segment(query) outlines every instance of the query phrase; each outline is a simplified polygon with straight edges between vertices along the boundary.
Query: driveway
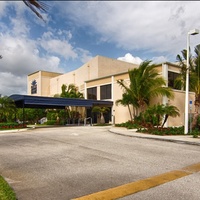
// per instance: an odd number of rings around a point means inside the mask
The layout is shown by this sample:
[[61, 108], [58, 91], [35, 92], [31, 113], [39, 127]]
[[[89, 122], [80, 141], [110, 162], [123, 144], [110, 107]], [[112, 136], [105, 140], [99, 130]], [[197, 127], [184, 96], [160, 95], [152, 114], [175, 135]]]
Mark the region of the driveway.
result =
[[[110, 127], [92, 127], [86, 126], [83, 127], [40, 128], [22, 132], [14, 133], [0, 133], [0, 174], [4, 176], [15, 190], [19, 200], [65, 200], [72, 199], [121, 185], [185, 167], [200, 162], [199, 146], [180, 144], [129, 137], [113, 134], [108, 131]], [[185, 178], [173, 182], [175, 188], [181, 188], [195, 188], [183, 193], [179, 192], [173, 196], [175, 200], [178, 194], [179, 199], [199, 199], [198, 192], [200, 188], [199, 179], [200, 181], [199, 173], [188, 176], [185, 182]], [[151, 193], [155, 188], [141, 193], [148, 198], [147, 192]], [[134, 199], [134, 195], [123, 198], [126, 199]], [[161, 192], [157, 192], [157, 200]], [[138, 192], [135, 199], [139, 199]], [[170, 195], [169, 190], [166, 195]], [[156, 199], [156, 195], [151, 198]], [[169, 184], [168, 190], [171, 188]]]

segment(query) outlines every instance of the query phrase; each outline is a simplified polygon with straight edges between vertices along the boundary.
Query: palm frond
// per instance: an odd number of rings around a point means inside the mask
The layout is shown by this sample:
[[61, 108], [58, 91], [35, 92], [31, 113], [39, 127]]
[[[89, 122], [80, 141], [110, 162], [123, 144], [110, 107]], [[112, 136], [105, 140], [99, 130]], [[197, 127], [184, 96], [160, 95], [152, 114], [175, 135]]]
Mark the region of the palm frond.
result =
[[37, 0], [23, 0], [23, 1], [27, 7], [29, 7], [38, 17], [44, 21], [45, 21], [41, 14], [37, 11], [39, 10], [43, 10], [42, 11], [46, 12], [48, 8], [48, 5], [45, 3], [41, 2]]

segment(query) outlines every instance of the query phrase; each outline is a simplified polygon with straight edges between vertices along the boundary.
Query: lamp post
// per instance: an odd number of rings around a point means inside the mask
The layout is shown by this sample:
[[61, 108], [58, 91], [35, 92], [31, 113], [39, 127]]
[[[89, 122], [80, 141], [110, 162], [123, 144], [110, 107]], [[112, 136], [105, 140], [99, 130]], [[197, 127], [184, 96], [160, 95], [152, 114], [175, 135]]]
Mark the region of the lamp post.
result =
[[190, 35], [194, 35], [199, 34], [199, 30], [197, 29], [192, 29], [194, 30], [190, 30], [187, 34], [187, 57], [186, 72], [186, 82], [185, 97], [185, 119], [184, 134], [188, 134], [188, 110], [189, 104], [188, 106], [189, 102], [189, 55], [190, 39]]

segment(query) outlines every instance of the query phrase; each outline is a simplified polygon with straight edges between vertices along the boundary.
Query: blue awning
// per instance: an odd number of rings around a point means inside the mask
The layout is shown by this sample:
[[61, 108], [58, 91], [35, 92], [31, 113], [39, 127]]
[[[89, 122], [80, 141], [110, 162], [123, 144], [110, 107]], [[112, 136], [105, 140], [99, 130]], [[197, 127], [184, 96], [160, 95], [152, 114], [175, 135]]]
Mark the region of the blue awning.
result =
[[14, 100], [15, 103], [18, 108], [52, 108], [63, 109], [67, 106], [76, 106], [85, 107], [102, 106], [111, 107], [113, 104], [113, 102], [111, 101], [97, 100], [86, 99], [68, 98], [48, 97], [38, 96], [24, 95], [14, 94], [9, 97]]

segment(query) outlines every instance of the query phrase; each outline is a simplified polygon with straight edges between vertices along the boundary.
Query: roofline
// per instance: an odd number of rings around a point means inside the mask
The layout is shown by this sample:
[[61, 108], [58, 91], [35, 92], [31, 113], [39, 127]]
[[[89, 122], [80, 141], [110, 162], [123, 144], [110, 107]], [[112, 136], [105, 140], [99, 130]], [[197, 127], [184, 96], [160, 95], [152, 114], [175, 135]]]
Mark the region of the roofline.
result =
[[32, 73], [28, 74], [28, 76], [35, 74], [39, 72], [45, 72], [52, 73], [60, 75], [64, 74], [63, 73], [53, 72], [51, 71], [39, 70], [37, 71], [36, 71]]
[[157, 66], [161, 65], [166, 64], [176, 67], [181, 68], [180, 65], [166, 61], [167, 62], [158, 63], [160, 64], [154, 64]]

